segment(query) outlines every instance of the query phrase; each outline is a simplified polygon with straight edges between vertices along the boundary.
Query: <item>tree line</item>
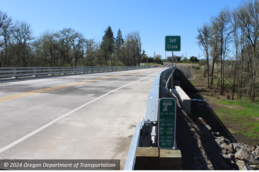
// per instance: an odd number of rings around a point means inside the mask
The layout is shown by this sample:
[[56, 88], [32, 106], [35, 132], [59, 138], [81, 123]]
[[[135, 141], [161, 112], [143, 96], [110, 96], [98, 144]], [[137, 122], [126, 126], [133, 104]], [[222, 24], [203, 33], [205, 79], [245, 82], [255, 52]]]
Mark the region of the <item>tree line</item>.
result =
[[26, 22], [13, 22], [12, 18], [0, 10], [0, 67], [39, 67], [72, 66], [105, 66], [109, 65], [114, 66], [120, 65], [131, 66], [139, 65], [141, 61], [141, 50], [142, 46], [140, 34], [137, 31], [129, 33], [123, 38], [120, 28], [115, 39], [111, 26], [108, 26], [100, 43], [92, 39], [85, 39], [82, 33], [78, 32], [71, 28], [65, 28], [57, 32], [52, 32], [46, 31], [37, 38], [33, 36], [33, 32], [30, 25]]
[[[202, 27], [198, 28], [198, 35], [197, 37], [198, 43], [206, 58], [207, 74], [207, 87], [212, 89], [212, 85], [214, 76], [214, 64], [219, 61], [220, 65], [219, 92], [222, 95], [224, 91], [224, 81], [226, 77], [225, 64], [226, 58], [230, 58], [232, 53], [232, 58], [234, 61], [234, 69], [231, 74], [232, 86], [232, 99], [234, 99], [234, 93], [237, 92], [237, 99], [241, 99], [243, 93], [248, 94], [251, 100], [254, 101], [258, 92], [259, 79], [258, 81], [259, 71], [259, 48], [258, 44], [259, 32], [259, 0], [254, 0], [252, 1], [248, 1], [243, 3], [233, 10], [226, 8], [222, 9], [216, 16], [212, 16], [209, 23], [205, 23]], [[209, 60], [211, 57], [212, 65], [210, 70]]]

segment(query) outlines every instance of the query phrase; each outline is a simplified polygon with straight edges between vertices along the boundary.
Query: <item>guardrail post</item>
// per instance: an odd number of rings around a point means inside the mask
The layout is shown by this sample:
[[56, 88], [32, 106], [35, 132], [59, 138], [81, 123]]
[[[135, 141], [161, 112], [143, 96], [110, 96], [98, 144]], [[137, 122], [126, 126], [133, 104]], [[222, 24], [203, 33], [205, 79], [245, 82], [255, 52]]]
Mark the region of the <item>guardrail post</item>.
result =
[[49, 72], [48, 76], [52, 76], [52, 67], [49, 68]]
[[81, 73], [84, 73], [84, 67], [81, 67]]
[[90, 65], [89, 69], [89, 73], [92, 73], [92, 70]]
[[36, 69], [37, 68], [33, 68], [33, 73], [34, 73], [33, 77], [37, 77], [36, 72], [37, 74]]
[[141, 146], [144, 147], [150, 147], [151, 145], [151, 137], [152, 125], [150, 121], [145, 121], [143, 126], [142, 129], [142, 137]]
[[65, 75], [65, 69], [66, 68], [62, 67], [62, 71], [61, 75]]
[[13, 74], [12, 78], [17, 79], [17, 68], [13, 68]]

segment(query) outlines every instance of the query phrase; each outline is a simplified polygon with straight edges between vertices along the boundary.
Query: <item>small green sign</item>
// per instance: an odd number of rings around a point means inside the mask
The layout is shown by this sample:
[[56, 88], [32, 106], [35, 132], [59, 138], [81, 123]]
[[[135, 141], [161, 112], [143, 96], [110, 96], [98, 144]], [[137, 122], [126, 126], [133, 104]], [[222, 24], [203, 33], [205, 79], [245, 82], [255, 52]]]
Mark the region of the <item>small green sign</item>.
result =
[[181, 49], [181, 37], [179, 36], [166, 36], [165, 39], [165, 51], [180, 51]]
[[176, 119], [176, 100], [172, 98], [161, 98], [159, 104], [159, 108], [158, 127], [158, 145], [160, 148], [169, 149], [175, 148], [175, 141]]

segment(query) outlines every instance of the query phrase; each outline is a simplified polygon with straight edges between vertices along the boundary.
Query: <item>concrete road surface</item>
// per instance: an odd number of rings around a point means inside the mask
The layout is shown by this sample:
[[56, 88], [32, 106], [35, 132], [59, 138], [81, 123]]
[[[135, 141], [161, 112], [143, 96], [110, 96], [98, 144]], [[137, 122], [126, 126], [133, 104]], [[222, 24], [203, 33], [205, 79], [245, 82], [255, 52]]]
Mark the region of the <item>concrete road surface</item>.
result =
[[120, 168], [123, 169], [134, 130], [135, 125], [144, 117], [147, 99], [151, 87], [154, 79], [157, 73], [166, 68], [153, 68], [151, 69], [146, 69], [116, 72], [89, 74], [20, 80], [0, 82], [0, 159], [121, 159], [121, 164]]

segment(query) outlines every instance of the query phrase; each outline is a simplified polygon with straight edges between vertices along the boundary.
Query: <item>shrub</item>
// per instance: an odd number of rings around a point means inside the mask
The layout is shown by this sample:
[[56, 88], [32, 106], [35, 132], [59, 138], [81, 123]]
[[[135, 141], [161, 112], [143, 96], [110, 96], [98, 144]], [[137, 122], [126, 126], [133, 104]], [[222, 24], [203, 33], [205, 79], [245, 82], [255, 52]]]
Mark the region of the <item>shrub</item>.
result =
[[206, 64], [206, 61], [203, 59], [201, 60], [197, 63], [201, 66]]

